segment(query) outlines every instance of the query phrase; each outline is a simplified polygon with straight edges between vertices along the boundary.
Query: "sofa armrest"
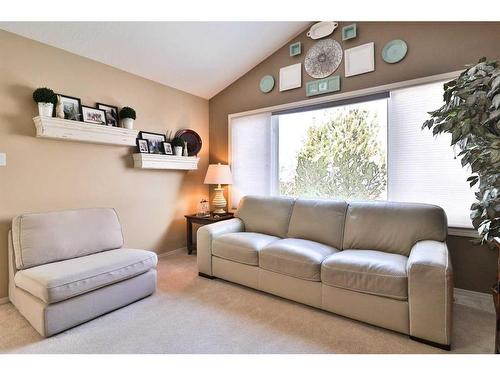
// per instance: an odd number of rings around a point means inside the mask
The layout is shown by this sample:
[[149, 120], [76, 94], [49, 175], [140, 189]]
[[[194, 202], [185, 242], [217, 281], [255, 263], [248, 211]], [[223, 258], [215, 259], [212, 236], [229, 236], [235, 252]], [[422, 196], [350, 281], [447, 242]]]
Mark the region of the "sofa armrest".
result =
[[453, 273], [448, 249], [445, 242], [426, 240], [417, 242], [411, 250], [407, 265], [408, 283], [408, 292], [410, 323], [410, 336], [439, 344], [444, 348], [449, 348], [451, 339], [453, 292]]
[[230, 233], [240, 232], [244, 231], [244, 226], [243, 221], [237, 218], [218, 222], [204, 226], [198, 229], [197, 234], [197, 261], [199, 273], [212, 276], [212, 241], [223, 234]]

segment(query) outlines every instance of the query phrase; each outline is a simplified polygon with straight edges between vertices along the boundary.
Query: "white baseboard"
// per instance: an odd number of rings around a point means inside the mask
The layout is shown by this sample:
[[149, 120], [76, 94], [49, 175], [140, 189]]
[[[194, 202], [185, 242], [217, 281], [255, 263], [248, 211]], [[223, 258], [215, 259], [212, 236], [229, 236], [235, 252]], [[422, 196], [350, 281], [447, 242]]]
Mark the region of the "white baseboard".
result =
[[165, 252], [158, 254], [157, 253], [158, 258], [162, 258], [168, 256], [181, 253], [187, 253], [187, 247], [183, 247], [170, 251]]
[[454, 295], [455, 303], [458, 304], [463, 305], [481, 310], [493, 313], [495, 313], [492, 296], [490, 294], [456, 288], [454, 288]]
[[2, 297], [4, 298], [0, 298], [0, 305], [5, 304], [9, 302], [9, 297]]

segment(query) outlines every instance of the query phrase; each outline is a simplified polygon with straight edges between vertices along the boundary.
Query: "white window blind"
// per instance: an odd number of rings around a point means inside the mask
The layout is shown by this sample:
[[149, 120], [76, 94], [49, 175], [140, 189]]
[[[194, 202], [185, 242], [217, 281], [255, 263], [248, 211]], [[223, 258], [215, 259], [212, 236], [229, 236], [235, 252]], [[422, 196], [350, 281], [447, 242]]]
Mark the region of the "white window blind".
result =
[[467, 181], [470, 171], [462, 167], [459, 158], [454, 159], [455, 153], [450, 144], [451, 136], [443, 134], [434, 137], [429, 129], [420, 129], [424, 121], [429, 118], [428, 112], [439, 108], [443, 103], [443, 82], [439, 82], [391, 91], [391, 97], [389, 103], [388, 154], [388, 200], [429, 203], [443, 207], [447, 214], [449, 227], [468, 228], [472, 227], [469, 216], [469, 209], [474, 200], [474, 194]]
[[231, 165], [233, 177], [233, 184], [231, 187], [231, 204], [233, 208], [237, 207], [239, 201], [243, 196], [251, 194], [266, 195], [272, 194], [275, 181], [273, 164], [275, 159], [274, 154], [276, 147], [277, 147], [273, 133], [271, 123], [271, 113], [263, 113], [255, 115], [234, 118], [230, 120], [231, 143]]

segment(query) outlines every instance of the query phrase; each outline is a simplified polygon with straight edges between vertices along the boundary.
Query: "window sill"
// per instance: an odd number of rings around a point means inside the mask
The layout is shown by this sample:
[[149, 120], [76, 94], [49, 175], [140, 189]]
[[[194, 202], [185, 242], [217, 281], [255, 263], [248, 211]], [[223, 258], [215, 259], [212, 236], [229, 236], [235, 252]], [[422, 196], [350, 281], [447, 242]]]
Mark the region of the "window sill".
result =
[[471, 228], [455, 228], [449, 227], [448, 230], [448, 235], [455, 236], [464, 237], [477, 238], [479, 237], [478, 233], [475, 229]]

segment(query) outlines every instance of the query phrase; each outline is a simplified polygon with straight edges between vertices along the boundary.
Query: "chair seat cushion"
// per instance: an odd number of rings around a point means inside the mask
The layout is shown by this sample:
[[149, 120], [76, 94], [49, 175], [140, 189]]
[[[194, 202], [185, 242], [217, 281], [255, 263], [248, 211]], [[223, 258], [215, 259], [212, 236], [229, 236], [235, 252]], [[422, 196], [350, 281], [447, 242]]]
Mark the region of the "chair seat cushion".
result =
[[408, 299], [408, 285], [406, 269], [408, 258], [402, 255], [370, 250], [345, 250], [328, 257], [322, 264], [321, 276], [322, 282], [328, 285], [355, 291], [403, 300]]
[[48, 304], [58, 302], [135, 276], [148, 271], [157, 265], [157, 257], [154, 252], [143, 250], [122, 248], [57, 262], [42, 265], [19, 271], [15, 274], [14, 281], [16, 286], [28, 292]]
[[338, 249], [316, 242], [307, 240], [292, 238], [287, 238], [275, 242], [262, 249], [259, 254], [259, 266], [264, 269], [306, 280], [317, 281], [321, 281], [320, 275], [321, 265], [324, 259], [338, 251]]
[[258, 266], [259, 262], [259, 251], [267, 245], [281, 239], [278, 237], [259, 233], [249, 232], [238, 232], [225, 234], [215, 239], [212, 244], [212, 254], [218, 257], [245, 264]]

